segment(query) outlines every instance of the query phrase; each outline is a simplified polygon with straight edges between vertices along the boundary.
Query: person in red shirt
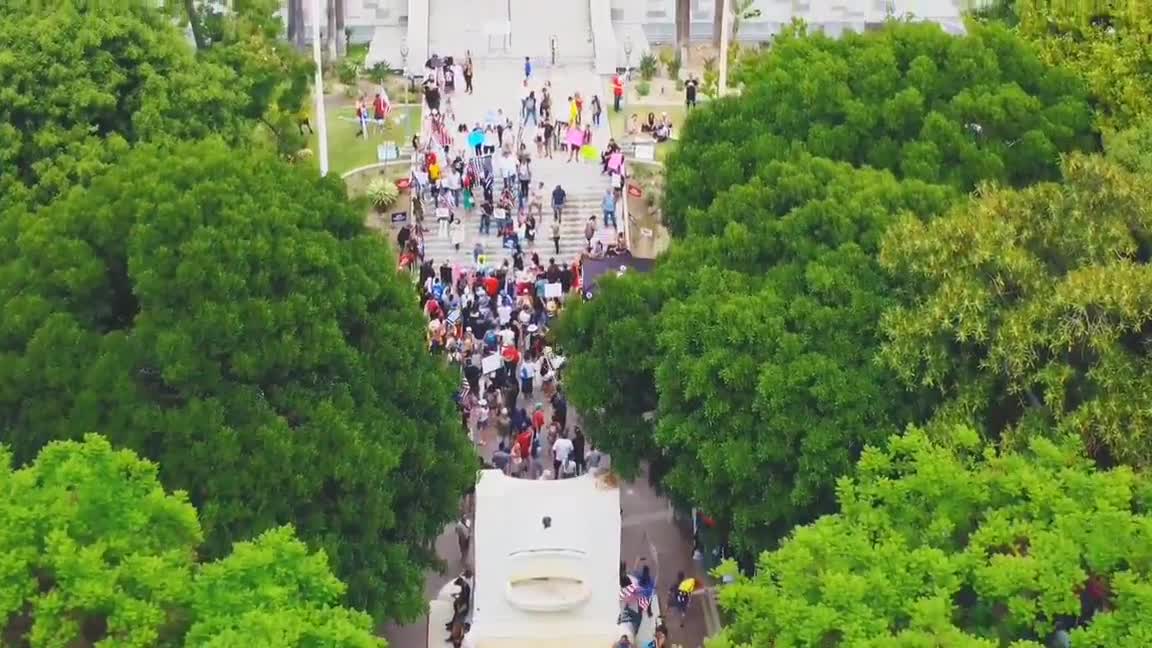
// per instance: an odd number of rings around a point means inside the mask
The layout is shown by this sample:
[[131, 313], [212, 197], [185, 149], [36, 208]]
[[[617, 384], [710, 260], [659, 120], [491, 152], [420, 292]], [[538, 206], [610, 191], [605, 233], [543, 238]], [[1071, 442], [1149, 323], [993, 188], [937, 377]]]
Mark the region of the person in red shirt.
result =
[[615, 74], [612, 83], [613, 89], [614, 109], [617, 113], [621, 111], [621, 104], [624, 91], [623, 79], [620, 74]]
[[516, 442], [519, 446], [522, 458], [523, 457], [527, 462], [530, 457], [532, 437], [533, 433], [531, 429], [526, 429], [517, 436]]
[[442, 315], [442, 311], [438, 302], [433, 298], [429, 298], [425, 304], [425, 312], [429, 319], [437, 319]]
[[547, 422], [543, 410], [543, 406], [540, 402], [535, 405], [535, 410], [532, 419], [532, 424], [538, 434]]
[[490, 298], [495, 298], [499, 289], [499, 282], [495, 277], [490, 275], [483, 280], [484, 288]]

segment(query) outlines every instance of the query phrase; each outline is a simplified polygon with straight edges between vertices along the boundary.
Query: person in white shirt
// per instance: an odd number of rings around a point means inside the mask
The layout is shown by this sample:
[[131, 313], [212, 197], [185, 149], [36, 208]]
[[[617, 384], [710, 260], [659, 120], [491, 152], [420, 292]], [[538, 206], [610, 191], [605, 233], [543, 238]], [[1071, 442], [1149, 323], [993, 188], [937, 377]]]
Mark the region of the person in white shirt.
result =
[[576, 476], [577, 468], [575, 461], [570, 458], [561, 466], [561, 478], [565, 479], [574, 477]]
[[498, 136], [493, 126], [489, 125], [485, 130], [483, 144], [483, 152], [486, 154], [493, 154], [498, 146]]
[[444, 181], [444, 185], [448, 192], [452, 202], [452, 207], [460, 207], [460, 194], [462, 187], [462, 178], [454, 169], [450, 169], [447, 173]]
[[558, 476], [560, 475], [561, 466], [567, 463], [570, 456], [574, 449], [572, 442], [568, 439], [566, 434], [561, 434], [552, 445], [553, 459], [553, 473]]
[[438, 207], [435, 211], [438, 228], [437, 233], [437, 238], [447, 238], [449, 231], [449, 225], [451, 213], [447, 207]]

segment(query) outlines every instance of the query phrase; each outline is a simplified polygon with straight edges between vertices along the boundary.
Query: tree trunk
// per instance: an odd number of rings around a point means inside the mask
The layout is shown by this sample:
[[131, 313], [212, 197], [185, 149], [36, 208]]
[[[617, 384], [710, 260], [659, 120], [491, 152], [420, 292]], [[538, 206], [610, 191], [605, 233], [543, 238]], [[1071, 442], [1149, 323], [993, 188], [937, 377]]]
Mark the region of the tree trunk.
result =
[[293, 40], [293, 42], [298, 49], [304, 50], [308, 39], [308, 26], [305, 20], [304, 5], [304, 0], [289, 0], [289, 12], [295, 14], [296, 31]]
[[676, 0], [676, 9], [675, 13], [676, 29], [676, 44], [677, 50], [682, 52], [690, 45], [691, 15], [691, 5], [690, 0]]
[[724, 4], [725, 0], [714, 0], [713, 40], [713, 46], [717, 52], [717, 56], [721, 55], [719, 51], [721, 46], [721, 42], [724, 19]]
[[185, 0], [184, 3], [196, 47], [199, 50], [206, 49], [207, 46], [203, 32], [203, 28], [195, 4], [195, 0]]
[[337, 58], [337, 41], [339, 36], [336, 32], [336, 21], [335, 0], [327, 0], [326, 4], [327, 8], [327, 19], [326, 24], [327, 28], [324, 37], [324, 47], [327, 62], [334, 62]]
[[287, 39], [295, 45], [297, 34], [300, 28], [299, 21], [299, 17], [296, 13], [295, 0], [288, 0], [286, 7], [286, 31]]
[[334, 0], [335, 5], [336, 23], [336, 29], [337, 55], [342, 59], [346, 54], [348, 41], [347, 40], [345, 19], [346, 9], [346, 0]]

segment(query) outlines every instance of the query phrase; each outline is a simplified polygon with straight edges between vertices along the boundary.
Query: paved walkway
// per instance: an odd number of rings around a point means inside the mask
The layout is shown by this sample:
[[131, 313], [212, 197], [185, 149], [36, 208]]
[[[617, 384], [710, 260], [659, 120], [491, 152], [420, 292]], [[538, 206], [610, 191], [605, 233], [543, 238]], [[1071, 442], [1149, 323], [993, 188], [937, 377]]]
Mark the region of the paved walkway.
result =
[[[679, 570], [702, 577], [702, 572], [691, 558], [693, 545], [690, 533], [674, 521], [668, 502], [643, 481], [621, 484], [622, 523], [621, 556], [630, 566], [640, 557], [646, 557], [654, 568], [661, 602]], [[522, 62], [476, 60], [475, 93], [469, 96], [459, 91], [453, 105], [459, 122], [474, 124], [499, 108], [516, 120], [519, 116], [520, 100], [529, 89], [538, 89], [550, 81], [557, 110], [566, 110], [565, 99], [571, 92], [580, 91], [586, 100], [586, 115], [590, 116], [590, 97], [604, 85], [589, 68], [581, 65], [538, 66], [527, 89], [523, 84]], [[569, 205], [563, 222], [560, 261], [569, 261], [584, 248], [583, 225], [590, 214], [601, 220], [600, 198], [609, 186], [608, 178], [599, 174], [598, 164], [565, 162], [560, 159], [535, 160], [534, 127], [528, 127], [523, 135], [533, 153], [534, 182], [543, 180], [549, 190], [559, 183], [567, 189]], [[478, 235], [478, 217], [466, 216], [467, 236], [458, 253], [447, 239], [437, 239], [435, 230], [426, 237], [426, 258], [435, 259], [435, 264], [448, 257], [469, 267], [473, 243], [480, 240], [489, 255], [496, 245], [496, 237]], [[425, 582], [425, 599], [433, 599], [445, 582], [463, 569], [453, 528], [450, 524], [436, 541], [436, 553], [446, 561], [446, 572], [427, 572]], [[692, 648], [702, 647], [707, 628], [703, 597], [695, 597], [683, 629], [676, 619], [668, 618], [672, 644]], [[409, 625], [388, 625], [381, 630], [392, 646], [412, 648], [427, 646], [427, 621], [423, 618]], [[555, 254], [548, 236], [551, 217], [547, 210], [535, 247], [525, 248], [528, 254], [537, 249], [544, 261]], [[489, 459], [498, 444], [494, 427], [477, 433], [478, 453]], [[602, 149], [610, 137], [606, 118], [594, 134], [593, 144]], [[521, 395], [519, 405], [531, 412], [537, 399], [544, 403], [547, 417], [551, 416], [550, 406], [543, 397], [526, 398]], [[607, 243], [615, 240], [617, 230], [600, 226], [596, 236]], [[570, 412], [570, 426], [580, 423], [577, 412]], [[596, 430], [584, 430], [594, 442]]]

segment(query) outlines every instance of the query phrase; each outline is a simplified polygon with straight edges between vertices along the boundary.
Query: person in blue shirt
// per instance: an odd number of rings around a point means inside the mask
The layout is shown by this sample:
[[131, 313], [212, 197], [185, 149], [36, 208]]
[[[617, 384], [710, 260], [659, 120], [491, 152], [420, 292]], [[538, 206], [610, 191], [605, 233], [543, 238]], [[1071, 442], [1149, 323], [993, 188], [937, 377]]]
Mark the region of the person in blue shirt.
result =
[[614, 193], [612, 189], [607, 189], [602, 201], [603, 218], [605, 227], [611, 226], [616, 227], [616, 217], [615, 212], [616, 204]]
[[526, 88], [531, 77], [532, 67], [529, 57], [525, 55], [524, 62], [524, 71], [525, 77], [524, 84]]
[[478, 122], [468, 136], [468, 143], [470, 147], [472, 147], [477, 156], [482, 155], [482, 151], [484, 139], [484, 132], [479, 123]]

